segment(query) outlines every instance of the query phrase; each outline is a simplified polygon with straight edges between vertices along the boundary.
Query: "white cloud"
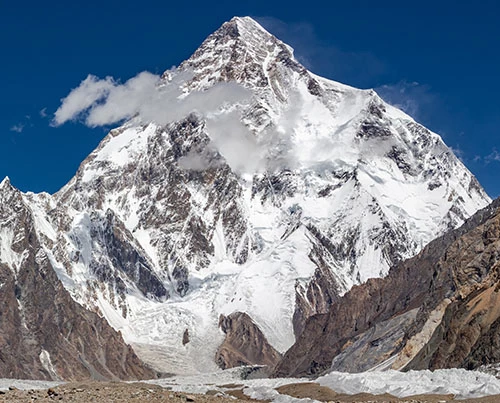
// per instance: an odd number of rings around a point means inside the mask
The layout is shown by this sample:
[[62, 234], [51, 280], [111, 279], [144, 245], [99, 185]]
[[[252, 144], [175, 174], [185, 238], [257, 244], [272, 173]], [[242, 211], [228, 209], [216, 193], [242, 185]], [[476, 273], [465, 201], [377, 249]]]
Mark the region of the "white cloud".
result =
[[159, 81], [159, 77], [147, 72], [142, 72], [121, 85], [115, 84], [99, 99], [100, 103], [94, 103], [91, 108], [87, 117], [86, 122], [89, 126], [101, 126], [118, 122], [124, 119], [131, 117], [139, 112], [142, 105], [149, 105], [156, 94], [156, 87]]
[[500, 153], [497, 149], [493, 149], [493, 150], [490, 154], [485, 157], [484, 158], [486, 164], [488, 164], [492, 162], [500, 162]]
[[21, 123], [14, 125], [10, 128], [10, 132], [11, 131], [18, 133], [22, 133], [25, 127], [25, 124]]
[[234, 83], [220, 83], [205, 91], [193, 91], [186, 95], [183, 91], [183, 86], [192, 75], [188, 73], [181, 73], [171, 72], [172, 80], [168, 83], [162, 82], [160, 76], [146, 72], [142, 72], [122, 84], [109, 77], [102, 79], [90, 75], [63, 100], [54, 117], [53, 124], [58, 126], [70, 121], [82, 119], [87, 126], [92, 127], [103, 126], [117, 123], [135, 116], [146, 122], [152, 121], [163, 125], [180, 119], [193, 112], [206, 116], [227, 105], [246, 101], [249, 97], [249, 93], [242, 87]]
[[47, 109], [46, 107], [42, 109], [39, 112], [40, 117], [45, 118], [49, 115], [47, 113]]
[[475, 155], [473, 159], [472, 158], [472, 162], [477, 163], [482, 163], [485, 165], [487, 165], [494, 162], [500, 162], [500, 153], [495, 147], [489, 154], [485, 155]]
[[[88, 77], [64, 99], [54, 118], [53, 125], [60, 125], [68, 121], [77, 120], [91, 127], [111, 125], [133, 117], [139, 123], [154, 122], [161, 125], [179, 121], [194, 113], [204, 122], [206, 134], [210, 137], [210, 143], [199, 148], [195, 147], [188, 153], [178, 160], [179, 167], [188, 170], [202, 170], [216, 166], [222, 162], [220, 155], [236, 173], [243, 174], [296, 168], [307, 161], [302, 161], [297, 155], [302, 153], [294, 142], [292, 133], [302, 115], [303, 99], [299, 92], [290, 92], [288, 107], [282, 111], [281, 118], [257, 135], [246, 126], [240, 112], [252, 101], [252, 93], [237, 83], [219, 83], [203, 91], [187, 90], [192, 74], [173, 70], [167, 75], [168, 81], [150, 73], [141, 73], [122, 84], [111, 78], [100, 80], [93, 76]], [[334, 146], [326, 139], [322, 142], [318, 141], [317, 148], [312, 149], [312, 153], [320, 155]]]
[[68, 96], [61, 100], [62, 104], [55, 113], [53, 123], [56, 127], [68, 121], [77, 119], [81, 114], [93, 106], [99, 101], [106, 97], [109, 93], [116, 85], [111, 77], [102, 80], [92, 75], [88, 75], [86, 79], [82, 81], [78, 87], [72, 90]]
[[110, 77], [101, 80], [91, 74], [63, 100], [53, 119], [53, 125], [58, 126], [70, 121], [79, 120], [89, 127], [104, 126], [121, 122], [134, 117], [143, 122], [153, 122], [162, 125], [181, 120], [191, 113], [195, 113], [203, 117], [206, 122], [206, 128], [212, 142], [208, 149], [200, 152], [194, 151], [180, 159], [179, 163], [184, 169], [202, 170], [217, 163], [216, 152], [219, 152], [236, 172], [253, 172], [261, 162], [262, 153], [255, 137], [242, 122], [236, 105], [250, 101], [251, 93], [239, 84], [221, 82], [203, 91], [184, 91], [185, 84], [193, 77], [191, 73], [174, 71], [169, 72], [170, 81], [166, 82], [156, 75], [146, 72], [141, 73], [122, 84]]
[[263, 155], [265, 150], [262, 149], [258, 143], [257, 139], [241, 121], [239, 113], [234, 111], [232, 112], [210, 117], [207, 121], [207, 131], [214, 145], [218, 151], [226, 160], [233, 170], [239, 173], [253, 173], [257, 171], [262, 164]]
[[192, 150], [186, 155], [179, 158], [178, 163], [181, 168], [187, 170], [202, 171], [209, 168], [218, 166], [221, 162], [216, 158], [216, 154], [209, 148], [200, 151], [196, 150]]

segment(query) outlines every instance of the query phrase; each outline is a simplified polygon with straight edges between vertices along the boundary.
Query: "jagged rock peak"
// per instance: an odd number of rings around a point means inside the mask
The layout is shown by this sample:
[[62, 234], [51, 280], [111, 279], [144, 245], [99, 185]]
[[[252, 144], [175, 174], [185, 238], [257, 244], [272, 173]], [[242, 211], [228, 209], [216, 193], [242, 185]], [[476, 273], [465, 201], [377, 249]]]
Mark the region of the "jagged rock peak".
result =
[[0, 205], [1, 203], [0, 209], [5, 205], [10, 204], [14, 199], [18, 203], [22, 200], [21, 193], [10, 181], [9, 177], [6, 176], [0, 183]]
[[272, 34], [267, 31], [256, 21], [250, 17], [247, 16], [243, 17], [239, 17], [235, 16], [229, 21], [224, 23], [221, 27], [217, 32], [223, 30], [233, 29], [233, 33], [246, 39], [246, 35], [251, 35], [258, 34], [265, 35], [270, 38], [276, 38]]
[[0, 189], [3, 189], [5, 187], [11, 186], [10, 178], [7, 175], [0, 183]]
[[[233, 17], [230, 21], [226, 22], [217, 30], [207, 38], [201, 46], [201, 48], [210, 43], [218, 43], [233, 40], [244, 44], [250, 50], [258, 51], [259, 49], [264, 50], [270, 46], [268, 45], [279, 45], [293, 54], [293, 49], [264, 29], [260, 24], [250, 17]], [[213, 42], [214, 38], [218, 40], [217, 42]]]
[[[187, 70], [195, 73], [196, 78], [192, 81], [200, 84], [192, 87], [198, 89], [205, 88], [217, 82], [224, 81], [233, 81], [239, 83], [248, 88], [263, 88], [269, 85], [280, 76], [287, 76], [292, 72], [298, 72], [302, 75], [307, 74], [307, 70], [294, 58], [292, 48], [268, 32], [251, 17], [236, 17], [224, 23], [220, 28], [208, 37], [189, 59], [182, 63], [178, 69], [182, 71]], [[168, 77], [168, 70], [163, 77]], [[288, 71], [282, 69], [291, 68]]]

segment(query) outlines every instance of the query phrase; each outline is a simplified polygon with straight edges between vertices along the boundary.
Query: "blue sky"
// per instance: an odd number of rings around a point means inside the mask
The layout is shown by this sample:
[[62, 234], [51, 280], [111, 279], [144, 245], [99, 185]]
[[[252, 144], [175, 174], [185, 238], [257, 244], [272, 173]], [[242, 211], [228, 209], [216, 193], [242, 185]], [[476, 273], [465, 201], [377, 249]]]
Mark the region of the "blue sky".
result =
[[82, 161], [106, 134], [105, 128], [90, 129], [79, 123], [67, 123], [58, 127], [49, 125], [61, 100], [90, 73], [102, 78], [109, 76], [125, 81], [143, 70], [158, 74], [188, 58], [207, 36], [234, 15], [254, 17], [274, 34], [295, 48], [296, 56], [314, 73], [361, 88], [375, 88], [388, 100], [403, 107], [419, 121], [442, 136], [446, 143], [454, 149], [492, 197], [500, 196], [500, 103], [499, 6], [496, 1], [354, 1], [307, 2], [281, 1], [220, 1], [216, 2], [108, 1], [65, 2], [48, 0], [43, 2], [33, 1], [3, 2], [0, 6], [0, 88], [2, 92], [0, 111], [0, 177], [9, 176], [14, 185], [23, 190], [55, 192], [71, 178]]

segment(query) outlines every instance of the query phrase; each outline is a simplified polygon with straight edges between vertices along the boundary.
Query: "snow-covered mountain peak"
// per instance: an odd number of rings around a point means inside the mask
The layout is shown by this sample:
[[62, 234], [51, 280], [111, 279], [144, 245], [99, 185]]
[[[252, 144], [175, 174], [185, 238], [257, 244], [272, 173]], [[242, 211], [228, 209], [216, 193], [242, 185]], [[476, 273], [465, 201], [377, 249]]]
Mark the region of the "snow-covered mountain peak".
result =
[[[75, 177], [53, 198], [30, 196], [40, 236], [59, 276], [76, 300], [101, 312], [125, 337], [148, 353], [160, 350], [186, 371], [193, 370], [194, 357], [202, 357], [208, 369], [222, 336], [217, 327], [220, 314], [229, 315], [235, 311], [246, 312], [280, 352], [289, 347], [309, 316], [323, 311], [354, 284], [386, 274], [392, 263], [415, 254], [430, 240], [462, 222], [490, 200], [475, 179], [439, 137], [381, 99], [373, 90], [359, 90], [312, 74], [294, 58], [292, 49], [247, 17], [230, 20], [203, 42], [199, 49], [175, 71], [165, 72], [162, 90], [169, 91], [168, 85], [175, 85], [171, 104], [165, 107], [163, 119], [134, 119], [112, 131], [81, 165]], [[180, 343], [187, 328], [191, 339], [187, 347]]]
[[22, 200], [22, 195], [21, 191], [11, 184], [9, 177], [5, 177], [5, 179], [0, 182], [0, 201], [4, 208], [12, 208], [11, 204], [13, 203], [19, 204]]
[[[235, 17], [229, 21], [226, 22], [217, 30], [207, 37], [191, 58], [184, 62], [189, 64], [203, 55], [206, 58], [217, 55], [221, 60], [219, 62], [248, 62], [253, 61], [259, 63], [263, 63], [272, 52], [278, 53], [283, 52], [282, 57], [293, 58], [293, 49], [265, 30], [263, 27], [250, 17]], [[243, 50], [246, 54], [239, 54], [239, 50]], [[218, 68], [213, 66], [215, 70]], [[226, 56], [222, 58], [219, 56]]]
[[225, 23], [216, 31], [208, 37], [189, 59], [182, 63], [179, 68], [182, 71], [186, 70], [194, 72], [194, 77], [189, 86], [190, 89], [205, 89], [219, 82], [234, 82], [251, 89], [261, 91], [260, 98], [267, 98], [270, 102], [287, 103], [287, 90], [295, 79], [294, 75], [304, 75], [303, 79], [311, 89], [316, 88], [317, 84], [307, 71], [293, 56], [293, 49], [268, 32], [255, 21], [249, 17], [236, 17]]
[[220, 29], [228, 25], [235, 25], [238, 31], [239, 36], [245, 41], [249, 42], [253, 39], [257, 38], [262, 39], [266, 41], [270, 41], [277, 40], [276, 37], [267, 31], [256, 21], [250, 17], [246, 16], [244, 17], [234, 17], [228, 22], [224, 23]]
[[5, 187], [11, 186], [10, 178], [7, 175], [0, 183], [0, 189], [4, 188]]

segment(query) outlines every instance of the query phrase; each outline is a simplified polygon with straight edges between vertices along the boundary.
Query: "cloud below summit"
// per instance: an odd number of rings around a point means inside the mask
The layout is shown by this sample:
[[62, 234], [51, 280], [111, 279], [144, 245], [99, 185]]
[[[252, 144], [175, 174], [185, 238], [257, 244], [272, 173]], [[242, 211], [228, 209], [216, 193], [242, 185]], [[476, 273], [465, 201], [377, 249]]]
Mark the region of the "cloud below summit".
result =
[[63, 99], [60, 106], [55, 113], [52, 123], [55, 127], [70, 121], [82, 121], [86, 126], [93, 127], [104, 126], [118, 123], [136, 116], [142, 121], [147, 122], [153, 121], [162, 125], [181, 119], [190, 113], [195, 112], [205, 116], [215, 113], [224, 106], [246, 101], [249, 97], [248, 92], [242, 87], [233, 83], [220, 83], [204, 91], [192, 91], [188, 94], [184, 93], [183, 86], [191, 77], [191, 73], [171, 71], [171, 78], [169, 82], [163, 81], [160, 76], [147, 72], [142, 72], [122, 84], [110, 76], [100, 80], [97, 76], [90, 75], [84, 80]]
[[213, 152], [219, 152], [236, 172], [254, 172], [261, 162], [262, 150], [255, 137], [241, 121], [241, 117], [235, 105], [248, 103], [252, 94], [239, 84], [223, 82], [218, 83], [203, 91], [192, 90], [188, 92], [185, 88], [192, 77], [192, 73], [173, 70], [168, 73], [169, 80], [164, 80], [159, 76], [144, 71], [122, 84], [109, 76], [102, 80], [91, 74], [84, 80], [63, 99], [53, 118], [52, 125], [59, 126], [69, 121], [79, 121], [90, 127], [105, 126], [120, 123], [132, 118], [138, 119], [140, 123], [154, 122], [159, 125], [163, 125], [181, 120], [192, 113], [198, 113], [206, 122], [206, 130], [212, 141], [211, 148], [204, 153], [192, 153], [178, 161], [184, 169], [201, 170], [218, 163], [214, 157]]

